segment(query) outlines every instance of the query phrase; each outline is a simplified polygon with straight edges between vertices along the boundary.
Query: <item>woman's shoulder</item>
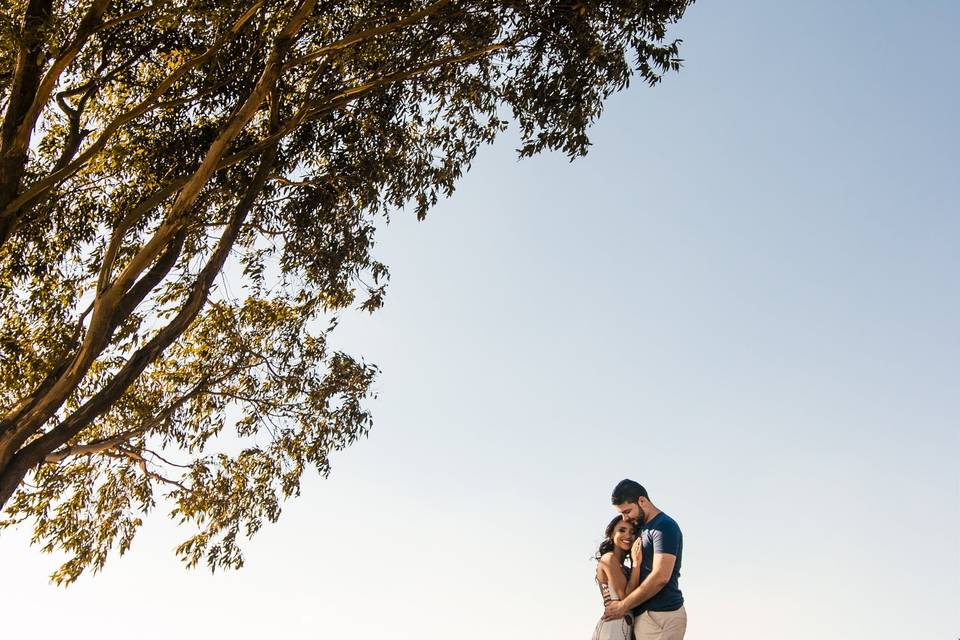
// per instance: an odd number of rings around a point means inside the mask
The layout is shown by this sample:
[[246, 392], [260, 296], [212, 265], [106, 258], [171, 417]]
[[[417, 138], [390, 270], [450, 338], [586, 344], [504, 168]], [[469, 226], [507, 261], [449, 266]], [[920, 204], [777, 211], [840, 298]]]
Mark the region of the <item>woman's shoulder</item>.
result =
[[599, 560], [599, 564], [612, 567], [616, 562], [613, 552], [607, 552], [600, 556]]

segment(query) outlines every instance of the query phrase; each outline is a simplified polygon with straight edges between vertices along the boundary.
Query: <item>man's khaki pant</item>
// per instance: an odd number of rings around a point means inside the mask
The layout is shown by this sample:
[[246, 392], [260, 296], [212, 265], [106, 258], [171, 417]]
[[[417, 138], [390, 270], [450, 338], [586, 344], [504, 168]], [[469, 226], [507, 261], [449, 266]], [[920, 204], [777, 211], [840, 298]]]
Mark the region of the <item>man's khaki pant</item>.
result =
[[661, 612], [655, 611], [646, 611], [634, 619], [634, 630], [636, 640], [683, 640], [687, 624], [687, 618], [685, 610], [682, 606], [674, 611]]

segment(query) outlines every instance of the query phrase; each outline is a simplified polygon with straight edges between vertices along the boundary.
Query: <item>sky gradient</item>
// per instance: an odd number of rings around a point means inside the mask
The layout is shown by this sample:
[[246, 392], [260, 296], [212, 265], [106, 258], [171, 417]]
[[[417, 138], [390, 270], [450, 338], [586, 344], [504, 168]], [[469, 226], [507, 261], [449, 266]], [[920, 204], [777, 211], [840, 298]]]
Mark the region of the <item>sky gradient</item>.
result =
[[689, 615], [688, 640], [955, 639], [960, 633], [960, 367], [960, 188], [958, 184], [960, 3], [699, 1], [674, 32], [683, 39], [684, 68], [652, 90], [638, 84], [613, 98], [592, 133], [592, 153], [573, 163], [556, 154], [517, 162], [513, 132], [482, 152], [454, 195], [420, 223], [400, 213], [380, 233], [376, 254], [393, 272], [385, 308], [372, 316], [346, 316], [335, 341], [381, 367], [371, 436], [334, 457], [330, 479], [306, 478], [302, 495], [245, 547], [247, 567], [231, 574], [183, 570], [172, 550], [186, 536], [156, 511], [127, 555], [65, 590], [47, 584], [57, 560], [29, 547], [26, 529], [0, 535], [4, 637], [93, 639], [246, 638], [588, 639], [602, 608], [590, 559], [610, 518], [609, 491], [624, 476], [646, 484], [654, 502], [678, 521], [685, 535], [682, 585]]

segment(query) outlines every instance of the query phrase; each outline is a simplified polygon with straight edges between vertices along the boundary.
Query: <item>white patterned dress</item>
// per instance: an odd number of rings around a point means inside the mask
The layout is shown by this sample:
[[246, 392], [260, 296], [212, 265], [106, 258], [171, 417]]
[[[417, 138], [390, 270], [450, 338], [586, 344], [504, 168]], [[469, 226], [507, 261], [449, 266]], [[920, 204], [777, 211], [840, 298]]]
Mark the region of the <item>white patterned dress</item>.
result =
[[[596, 626], [591, 640], [630, 640], [631, 634], [632, 617], [628, 615], [627, 617], [606, 621], [601, 617]], [[597, 582], [600, 588], [603, 599], [604, 605], [621, 598], [614, 588], [612, 588], [607, 584], [603, 583]]]

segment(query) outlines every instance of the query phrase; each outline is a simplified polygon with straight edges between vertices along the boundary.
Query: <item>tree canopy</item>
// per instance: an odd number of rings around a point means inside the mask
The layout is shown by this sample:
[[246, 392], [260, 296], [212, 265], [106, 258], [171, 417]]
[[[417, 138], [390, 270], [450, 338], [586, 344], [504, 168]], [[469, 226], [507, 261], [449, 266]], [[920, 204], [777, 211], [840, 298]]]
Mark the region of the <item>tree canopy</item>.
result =
[[[390, 274], [373, 254], [376, 227], [392, 211], [411, 209], [422, 219], [440, 197], [449, 196], [477, 152], [514, 121], [522, 137], [521, 157], [552, 149], [574, 158], [588, 151], [587, 127], [600, 115], [605, 99], [635, 79], [651, 85], [679, 66], [678, 45], [666, 32], [693, 0], [458, 0], [412, 1], [236, 0], [7, 0], [0, 11], [0, 494], [5, 526], [27, 521], [40, 547], [69, 554], [52, 579], [71, 583], [86, 569], [99, 570], [113, 549], [123, 553], [157, 502], [182, 523], [188, 536], [176, 551], [191, 566], [205, 561], [212, 569], [242, 565], [239, 542], [279, 516], [283, 500], [298, 493], [305, 469], [329, 473], [328, 455], [367, 433], [372, 421], [366, 406], [376, 366], [327, 346], [327, 338], [343, 308], [378, 309]], [[243, 276], [226, 282], [224, 270]]]

